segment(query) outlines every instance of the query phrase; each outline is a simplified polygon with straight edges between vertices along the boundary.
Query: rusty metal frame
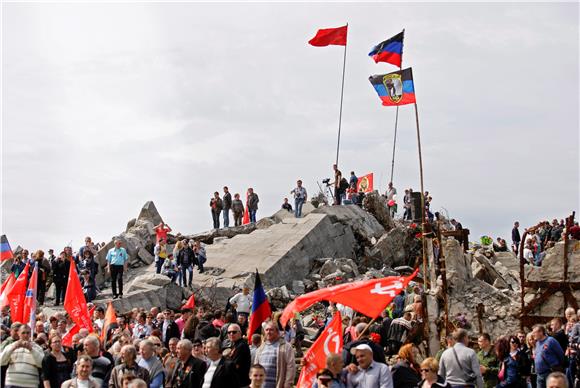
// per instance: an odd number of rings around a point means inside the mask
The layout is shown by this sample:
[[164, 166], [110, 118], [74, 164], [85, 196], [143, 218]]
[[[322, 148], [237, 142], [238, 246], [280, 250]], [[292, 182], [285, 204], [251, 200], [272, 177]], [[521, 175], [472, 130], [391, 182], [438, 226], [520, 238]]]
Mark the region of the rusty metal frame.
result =
[[463, 229], [459, 230], [443, 231], [440, 232], [442, 236], [446, 237], [450, 237], [459, 238], [460, 243], [462, 244], [465, 252], [469, 250], [469, 236], [470, 232], [469, 229]]
[[[575, 211], [570, 216], [566, 218], [566, 233], [564, 233], [564, 274], [563, 281], [558, 282], [542, 281], [527, 281], [525, 276], [523, 250], [525, 245], [525, 240], [529, 230], [525, 230], [520, 243], [519, 255], [520, 267], [521, 301], [520, 324], [520, 328], [529, 327], [538, 323], [544, 323], [555, 317], [549, 316], [530, 315], [533, 310], [547, 301], [553, 295], [558, 292], [563, 292], [565, 307], [570, 306], [577, 310], [579, 309], [578, 301], [574, 298], [573, 291], [580, 290], [580, 282], [569, 282], [568, 279], [568, 231], [574, 224]], [[539, 289], [543, 292], [527, 304], [525, 302], [526, 288], [530, 288], [535, 291]]]

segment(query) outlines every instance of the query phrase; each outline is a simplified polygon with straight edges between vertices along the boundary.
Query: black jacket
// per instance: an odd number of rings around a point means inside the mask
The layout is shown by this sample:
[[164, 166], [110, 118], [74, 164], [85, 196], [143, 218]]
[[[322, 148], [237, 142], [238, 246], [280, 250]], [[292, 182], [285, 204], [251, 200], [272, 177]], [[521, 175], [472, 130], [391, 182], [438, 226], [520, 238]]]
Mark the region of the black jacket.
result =
[[343, 360], [346, 366], [352, 363], [357, 364], [355, 356], [350, 353], [351, 349], [361, 344], [366, 344], [370, 346], [373, 352], [373, 360], [380, 363], [386, 364], [386, 360], [384, 351], [382, 347], [374, 342], [368, 338], [363, 338], [349, 343], [344, 346], [343, 355]]
[[190, 246], [186, 246], [186, 247], [180, 250], [178, 254], [177, 261], [177, 265], [181, 266], [188, 267], [193, 264], [197, 266], [197, 260], [193, 251]]
[[224, 194], [223, 199], [223, 209], [226, 210], [230, 210], [232, 206], [232, 200], [231, 193], [227, 192], [229, 193]]
[[203, 383], [204, 375], [207, 369], [206, 363], [190, 355], [188, 360], [184, 363], [179, 361], [177, 365], [171, 381], [171, 388], [201, 388]]
[[241, 387], [237, 377], [236, 368], [234, 363], [222, 357], [218, 364], [216, 369], [213, 375], [211, 383], [210, 388], [236, 388]]
[[417, 385], [421, 379], [418, 373], [411, 367], [410, 367], [408, 362], [404, 361], [398, 361], [391, 369], [392, 376], [393, 380], [393, 384], [394, 388], [400, 388], [413, 387]]
[[[169, 325], [167, 327], [165, 333], [165, 339], [164, 343], [165, 347], [169, 348], [169, 340], [174, 337], [179, 339], [180, 337], [180, 333], [178, 325], [173, 321], [171, 321]], [[161, 329], [163, 329], [163, 326], [161, 326]]]
[[512, 241], [515, 242], [520, 242], [521, 240], [520, 234], [518, 228], [514, 227], [512, 230]]
[[250, 384], [249, 373], [251, 365], [251, 354], [249, 346], [246, 340], [242, 338], [233, 344], [231, 352], [229, 356], [232, 362], [234, 363], [239, 382], [241, 386], [246, 386]]

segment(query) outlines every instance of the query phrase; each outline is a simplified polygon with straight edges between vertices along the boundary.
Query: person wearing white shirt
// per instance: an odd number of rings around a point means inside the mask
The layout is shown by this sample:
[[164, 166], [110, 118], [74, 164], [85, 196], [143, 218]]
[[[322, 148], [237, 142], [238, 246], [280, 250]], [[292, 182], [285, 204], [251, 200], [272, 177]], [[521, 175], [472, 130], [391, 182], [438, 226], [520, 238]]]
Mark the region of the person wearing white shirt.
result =
[[231, 305], [235, 308], [238, 314], [243, 314], [249, 316], [251, 310], [252, 302], [252, 297], [249, 293], [249, 287], [243, 286], [242, 292], [238, 293], [232, 297], [229, 301]]

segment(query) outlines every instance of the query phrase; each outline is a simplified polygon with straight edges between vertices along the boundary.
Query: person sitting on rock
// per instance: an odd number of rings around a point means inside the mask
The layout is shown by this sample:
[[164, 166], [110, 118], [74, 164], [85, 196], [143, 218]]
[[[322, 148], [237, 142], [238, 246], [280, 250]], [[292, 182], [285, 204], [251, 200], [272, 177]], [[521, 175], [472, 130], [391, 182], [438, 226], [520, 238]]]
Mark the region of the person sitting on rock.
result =
[[176, 282], [178, 271], [177, 264], [174, 258], [173, 254], [169, 254], [168, 258], [164, 261], [161, 273], [164, 275], [168, 276], [171, 280], [171, 282]]
[[291, 205], [288, 201], [288, 198], [284, 198], [283, 204], [282, 204], [281, 208], [287, 211], [292, 213], [293, 211], [293, 209]]
[[207, 260], [205, 248], [202, 246], [200, 241], [195, 241], [193, 249], [197, 262], [199, 270], [199, 273], [203, 273], [204, 269], [203, 265]]

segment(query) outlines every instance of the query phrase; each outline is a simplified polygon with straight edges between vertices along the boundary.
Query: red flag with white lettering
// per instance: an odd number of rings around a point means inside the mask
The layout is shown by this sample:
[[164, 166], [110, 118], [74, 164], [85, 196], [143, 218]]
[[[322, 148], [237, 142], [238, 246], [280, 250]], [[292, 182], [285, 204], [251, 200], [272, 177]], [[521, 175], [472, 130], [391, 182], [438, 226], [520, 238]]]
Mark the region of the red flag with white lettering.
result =
[[342, 284], [318, 290], [299, 296], [286, 306], [280, 319], [281, 327], [285, 327], [289, 319], [296, 313], [304, 310], [314, 304], [322, 300], [330, 301], [348, 306], [365, 315], [374, 318], [378, 317], [399, 292], [405, 288], [408, 284], [417, 274], [419, 270], [418, 268], [413, 274], [407, 277], [397, 276]]
[[343, 348], [342, 321], [340, 312], [336, 311], [332, 320], [304, 356], [305, 365], [303, 366], [296, 388], [308, 388], [312, 387], [315, 381], [318, 370], [326, 368], [326, 358], [331, 353], [341, 354]]
[[64, 307], [74, 322], [79, 325], [80, 328], [85, 328], [92, 332], [93, 328], [90, 316], [88, 310], [85, 297], [82, 288], [75, 266], [74, 260], [71, 260], [68, 280], [64, 303]]

